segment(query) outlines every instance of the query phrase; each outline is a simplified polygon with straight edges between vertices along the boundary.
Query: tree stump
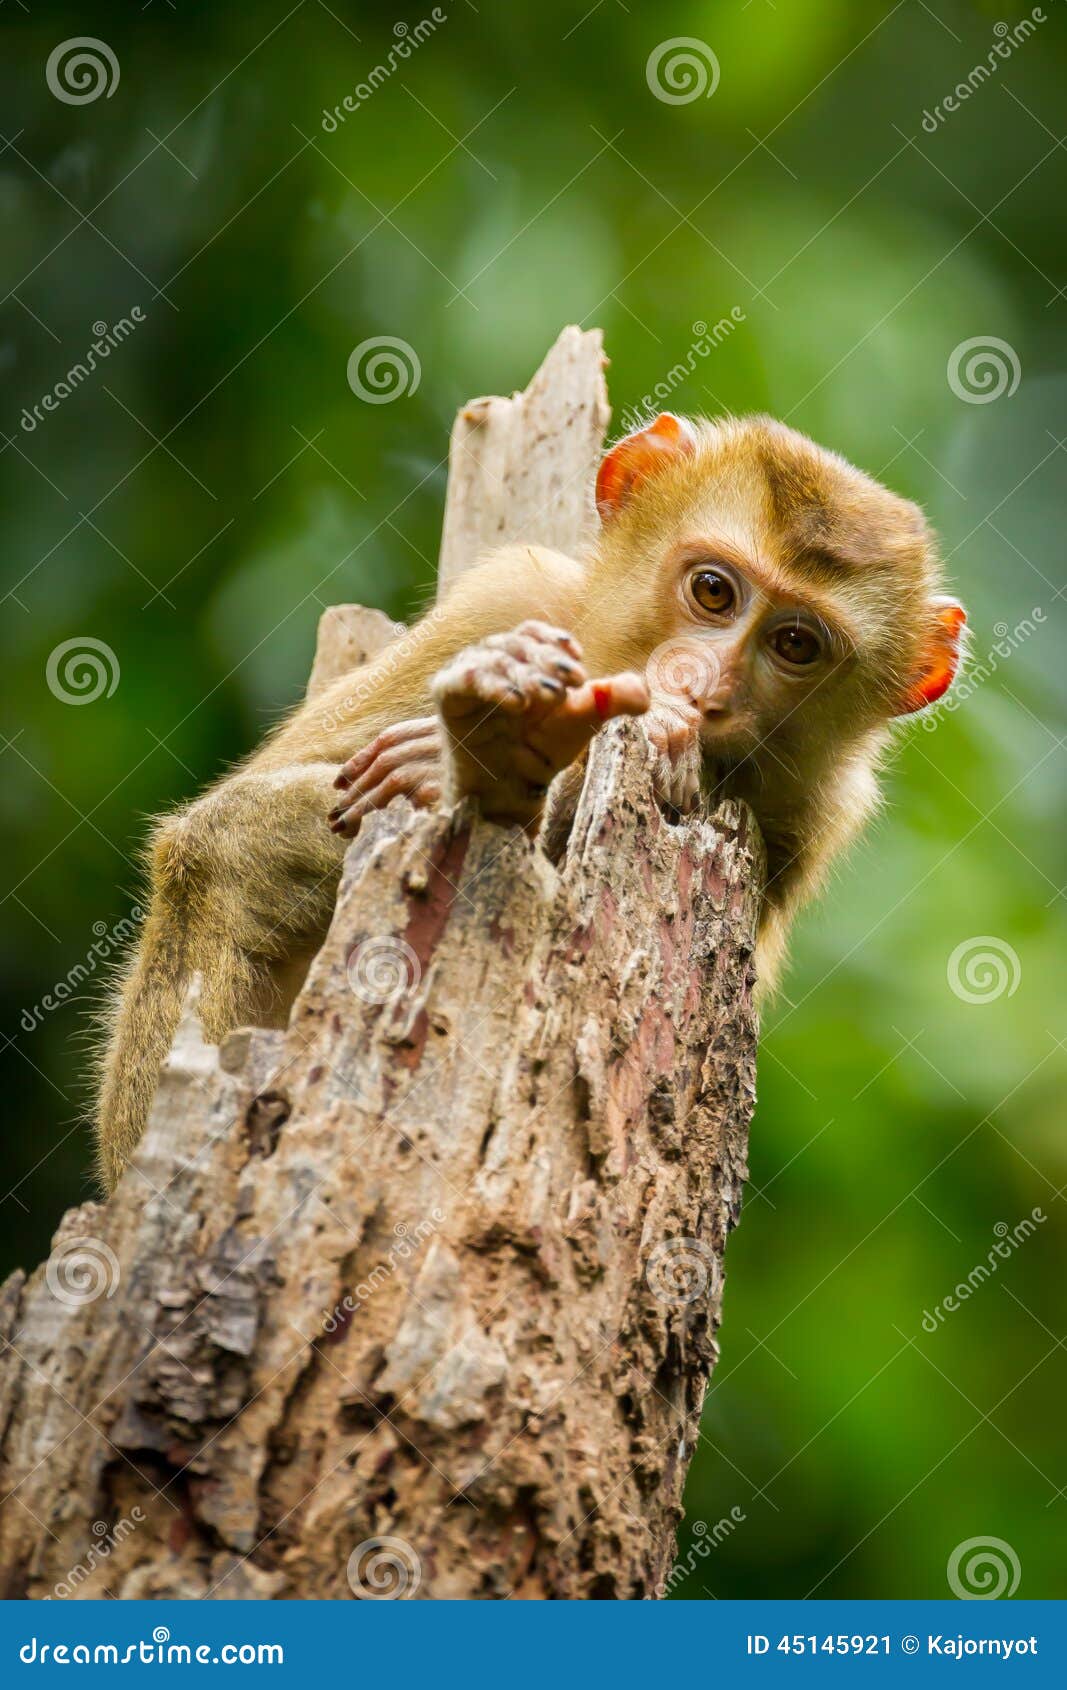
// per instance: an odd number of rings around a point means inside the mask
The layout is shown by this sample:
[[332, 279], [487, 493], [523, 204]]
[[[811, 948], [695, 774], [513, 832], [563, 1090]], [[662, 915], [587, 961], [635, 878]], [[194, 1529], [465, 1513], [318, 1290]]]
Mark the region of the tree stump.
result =
[[[568, 848], [557, 868], [537, 845], [471, 812], [417, 813], [402, 799], [368, 821], [347, 854], [334, 920], [285, 1031], [241, 1030], [217, 1048], [203, 1043], [191, 996], [136, 1160], [108, 1204], [84, 1204], [63, 1218], [48, 1262], [0, 1290], [0, 1566], [7, 1596], [642, 1598], [662, 1593], [721, 1312], [724, 1240], [740, 1209], [754, 1082], [753, 948], [763, 850], [748, 812], [730, 803], [709, 818], [670, 823], [651, 796], [651, 753], [639, 722], [617, 722], [596, 739]], [[588, 520], [591, 476], [607, 419], [599, 335], [567, 330], [525, 396], [484, 402], [477, 425], [462, 420], [441, 566], [448, 577], [494, 536], [500, 502], [478, 494], [548, 442], [546, 462], [523, 470], [525, 510], [508, 517], [528, 539], [577, 546]], [[387, 620], [344, 606], [326, 617], [313, 687], [395, 633]]]

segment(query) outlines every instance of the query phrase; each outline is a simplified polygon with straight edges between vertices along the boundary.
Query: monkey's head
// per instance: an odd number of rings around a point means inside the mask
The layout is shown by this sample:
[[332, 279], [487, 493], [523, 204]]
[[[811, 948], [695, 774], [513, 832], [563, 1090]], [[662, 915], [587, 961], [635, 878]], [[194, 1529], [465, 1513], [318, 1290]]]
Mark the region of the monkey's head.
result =
[[941, 594], [936, 546], [920, 509], [789, 427], [765, 417], [692, 422], [667, 413], [614, 446], [602, 463], [596, 487], [602, 531], [590, 584], [596, 600], [586, 646], [606, 640], [616, 663], [621, 653], [648, 670], [651, 692], [699, 714], [704, 746], [727, 765], [750, 758], [760, 746], [810, 771], [821, 747], [857, 744], [892, 718], [925, 709], [947, 692], [957, 669], [965, 614], [961, 605]]

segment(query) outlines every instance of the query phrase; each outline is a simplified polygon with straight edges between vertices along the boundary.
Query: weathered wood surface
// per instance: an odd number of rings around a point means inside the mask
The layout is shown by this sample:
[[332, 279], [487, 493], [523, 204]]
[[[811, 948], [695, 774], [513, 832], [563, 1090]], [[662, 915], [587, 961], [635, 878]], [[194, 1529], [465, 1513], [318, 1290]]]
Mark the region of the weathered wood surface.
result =
[[489, 550], [516, 541], [534, 542], [566, 552], [581, 553], [595, 530], [594, 482], [610, 414], [603, 371], [605, 363], [601, 331], [566, 327], [527, 388], [507, 398], [493, 396], [472, 400], [458, 413], [451, 436], [449, 478], [438, 570], [440, 589]]
[[[204, 1044], [190, 1003], [134, 1166], [107, 1205], [85, 1204], [64, 1217], [47, 1263], [0, 1290], [0, 1579], [9, 1596], [638, 1597], [656, 1594], [667, 1572], [720, 1313], [723, 1245], [740, 1203], [754, 1075], [751, 951], [763, 859], [746, 813], [733, 807], [677, 827], [654, 804], [641, 725], [616, 723], [596, 743], [568, 851], [557, 871], [537, 847], [468, 813], [416, 814], [401, 800], [370, 821], [349, 851], [334, 921], [285, 1032], [239, 1031], [217, 1049]], [[342, 606], [325, 621], [317, 677], [391, 625]]]
[[312, 699], [333, 681], [366, 663], [404, 630], [404, 624], [395, 624], [383, 612], [356, 604], [342, 604], [327, 608], [320, 617], [315, 658], [305, 695]]

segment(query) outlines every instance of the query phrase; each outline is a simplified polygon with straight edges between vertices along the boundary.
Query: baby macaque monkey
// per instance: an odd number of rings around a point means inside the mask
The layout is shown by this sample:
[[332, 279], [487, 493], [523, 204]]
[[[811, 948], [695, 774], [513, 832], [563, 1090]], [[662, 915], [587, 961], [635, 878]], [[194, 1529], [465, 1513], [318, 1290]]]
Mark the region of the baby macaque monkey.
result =
[[921, 511], [833, 454], [767, 417], [692, 422], [665, 413], [609, 450], [597, 478], [598, 541], [581, 561], [535, 546], [508, 546], [466, 573], [402, 643], [299, 708], [249, 760], [192, 805], [158, 823], [150, 849], [152, 897], [141, 941], [114, 1001], [98, 1113], [99, 1163], [104, 1182], [114, 1185], [138, 1141], [191, 974], [201, 974], [200, 1015], [211, 1041], [240, 1024], [282, 1025], [331, 917], [343, 851], [365, 815], [402, 793], [421, 806], [473, 797], [492, 821], [537, 832], [551, 784], [554, 813], [580, 779], [581, 761], [593, 734], [615, 715], [641, 715], [658, 756], [653, 780], [661, 802], [678, 815], [729, 796], [746, 801], [758, 820], [769, 857], [755, 967], [764, 992], [778, 975], [790, 920], [878, 803], [876, 774], [893, 718], [924, 709], [945, 694], [957, 670], [965, 615], [961, 605], [941, 595], [937, 554]]

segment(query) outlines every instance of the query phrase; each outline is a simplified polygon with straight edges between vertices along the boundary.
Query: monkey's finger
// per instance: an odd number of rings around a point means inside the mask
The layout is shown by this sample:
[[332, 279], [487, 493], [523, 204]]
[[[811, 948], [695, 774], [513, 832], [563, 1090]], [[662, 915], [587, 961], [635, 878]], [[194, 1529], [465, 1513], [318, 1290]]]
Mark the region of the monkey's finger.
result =
[[[362, 821], [367, 815], [384, 807], [384, 802], [375, 794], [368, 794], [351, 806], [338, 821], [330, 823], [331, 830], [340, 837], [351, 838], [355, 837]], [[433, 779], [421, 784], [405, 795], [416, 808], [432, 808], [440, 799], [442, 790], [439, 780]]]
[[347, 799], [329, 817], [329, 826], [333, 832], [344, 837], [354, 837], [362, 818], [373, 811], [384, 808], [395, 796], [406, 795], [416, 808], [429, 807], [441, 797], [441, 781], [438, 767], [424, 767], [416, 771], [408, 769], [392, 773], [374, 787], [365, 791], [352, 802]]
[[544, 752], [551, 760], [556, 771], [565, 767], [576, 758], [606, 721], [621, 715], [642, 715], [649, 707], [649, 692], [644, 676], [629, 672], [586, 683], [582, 688], [569, 691], [551, 715], [533, 727], [526, 737], [528, 744]]
[[369, 755], [361, 757], [360, 765], [348, 773], [349, 764], [335, 782], [335, 786], [348, 789], [349, 795], [368, 783], [372, 784], [381, 779], [383, 775], [408, 764], [432, 761], [441, 754], [443, 743], [439, 724], [435, 722], [429, 731], [394, 745], [371, 747]]
[[518, 660], [532, 669], [554, 675], [568, 686], [579, 686], [587, 677], [582, 665], [554, 640], [523, 631], [526, 627], [541, 628], [540, 624], [524, 624], [522, 628], [509, 633], [489, 637], [484, 643], [485, 647], [495, 652], [500, 652]]
[[442, 739], [439, 726], [431, 733], [381, 750], [356, 778], [348, 783], [344, 799], [346, 803], [366, 790], [372, 789], [394, 772], [404, 770], [421, 771], [438, 763], [443, 749]]
[[698, 742], [700, 719], [698, 712], [655, 704], [650, 710], [646, 724], [646, 730], [653, 746], [675, 764], [690, 755]]
[[436, 716], [428, 716], [409, 720], [390, 726], [357, 752], [342, 765], [334, 782], [335, 787], [341, 788], [349, 784], [370, 765], [382, 750], [401, 744], [418, 742], [433, 736], [439, 737], [440, 730]]
[[483, 646], [472, 649], [439, 674], [433, 685], [434, 696], [448, 726], [472, 717], [477, 721], [496, 709], [508, 715], [544, 713], [563, 697], [566, 689], [562, 680], [508, 654]]
[[696, 763], [690, 758], [682, 764], [675, 764], [667, 755], [660, 755], [653, 770], [653, 787], [657, 796], [662, 802], [681, 815], [689, 815], [695, 811], [699, 802], [699, 779]]
[[371, 798], [375, 807], [380, 807], [399, 794], [409, 795], [425, 778], [439, 778], [440, 764], [435, 755], [416, 760], [407, 757], [399, 766], [380, 769], [375, 778], [363, 776], [358, 790], [354, 788], [347, 791], [327, 819], [331, 824], [342, 816], [354, 802], [365, 797]]
[[649, 709], [651, 700], [648, 684], [644, 676], [632, 671], [610, 677], [591, 680], [581, 688], [568, 694], [558, 714], [569, 722], [592, 720], [596, 726], [619, 715], [642, 715]]
[[536, 619], [527, 619], [519, 625], [515, 632], [528, 636], [547, 644], [559, 647], [577, 661], [582, 661], [583, 652], [580, 642], [567, 631]]

